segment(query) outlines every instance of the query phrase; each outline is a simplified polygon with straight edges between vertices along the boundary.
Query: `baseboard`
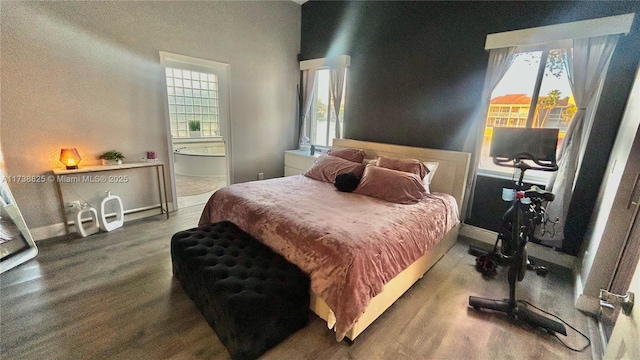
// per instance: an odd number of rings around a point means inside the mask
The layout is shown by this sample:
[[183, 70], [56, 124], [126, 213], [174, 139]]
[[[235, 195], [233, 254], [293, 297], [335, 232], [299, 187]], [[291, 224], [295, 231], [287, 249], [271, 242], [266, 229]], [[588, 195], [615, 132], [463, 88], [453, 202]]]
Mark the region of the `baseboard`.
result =
[[575, 303], [575, 307], [580, 310], [593, 316], [597, 316], [600, 310], [600, 304], [599, 299], [582, 293], [578, 295]]
[[591, 351], [592, 359], [602, 359], [604, 356], [605, 350], [607, 346], [607, 341], [601, 321], [599, 319], [600, 314], [599, 300], [582, 293], [583, 289], [579, 273], [576, 277], [576, 283], [574, 287], [576, 292], [576, 308], [582, 311], [587, 315], [587, 319], [589, 331], [589, 335], [591, 342]]
[[600, 309], [600, 304], [599, 299], [589, 295], [585, 295], [580, 272], [577, 272], [574, 277], [574, 289], [575, 307], [580, 310], [590, 315], [595, 317], [599, 315]]
[[[38, 241], [60, 236], [65, 235], [65, 230], [64, 223], [60, 222], [60, 223], [53, 224], [36, 228], [28, 229], [34, 241]], [[159, 215], [159, 205], [151, 205], [151, 206], [133, 209], [125, 210], [124, 223], [155, 215]], [[172, 202], [169, 202], [169, 209], [175, 209]]]
[[30, 229], [29, 230], [34, 241], [38, 241], [47, 239], [53, 237], [64, 235], [65, 231], [64, 225], [61, 221], [61, 223], [54, 224]]
[[[529, 243], [527, 246], [527, 252], [529, 256], [573, 270], [576, 257], [567, 254], [561, 253], [541, 245], [533, 243]], [[497, 236], [496, 232], [466, 224], [462, 224], [458, 235], [464, 237], [474, 242], [479, 246], [488, 249], [493, 249]]]

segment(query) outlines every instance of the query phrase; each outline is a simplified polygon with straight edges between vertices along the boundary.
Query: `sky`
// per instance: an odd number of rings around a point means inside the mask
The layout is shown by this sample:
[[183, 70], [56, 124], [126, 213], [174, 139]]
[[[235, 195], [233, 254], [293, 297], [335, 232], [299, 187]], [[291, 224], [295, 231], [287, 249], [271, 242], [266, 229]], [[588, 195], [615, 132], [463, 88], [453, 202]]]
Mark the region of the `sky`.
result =
[[[328, 74], [329, 70], [327, 69], [322, 69], [317, 72], [319, 73], [316, 79], [317, 85], [318, 96], [324, 104], [328, 104], [329, 88], [329, 78]], [[320, 73], [324, 74], [322, 77]]]
[[[503, 78], [493, 91], [492, 98], [508, 94], [519, 94], [523, 93], [532, 96], [533, 88], [535, 83], [537, 71], [539, 65], [541, 52], [537, 51], [533, 57], [527, 56], [518, 56], [514, 61], [512, 65]], [[561, 98], [572, 95], [566, 71], [563, 71], [562, 75], [559, 79], [549, 73], [546, 69], [541, 88], [540, 95], [546, 95], [552, 90], [557, 89], [561, 91]]]

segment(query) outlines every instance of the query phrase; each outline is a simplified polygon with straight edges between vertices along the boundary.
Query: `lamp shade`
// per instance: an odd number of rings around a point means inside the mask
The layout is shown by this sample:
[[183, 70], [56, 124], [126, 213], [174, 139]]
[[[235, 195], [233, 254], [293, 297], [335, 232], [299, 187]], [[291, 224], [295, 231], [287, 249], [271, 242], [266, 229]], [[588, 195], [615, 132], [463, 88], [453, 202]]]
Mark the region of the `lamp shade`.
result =
[[60, 154], [60, 161], [65, 165], [67, 169], [78, 169], [78, 165], [81, 160], [81, 158], [76, 148], [62, 148]]

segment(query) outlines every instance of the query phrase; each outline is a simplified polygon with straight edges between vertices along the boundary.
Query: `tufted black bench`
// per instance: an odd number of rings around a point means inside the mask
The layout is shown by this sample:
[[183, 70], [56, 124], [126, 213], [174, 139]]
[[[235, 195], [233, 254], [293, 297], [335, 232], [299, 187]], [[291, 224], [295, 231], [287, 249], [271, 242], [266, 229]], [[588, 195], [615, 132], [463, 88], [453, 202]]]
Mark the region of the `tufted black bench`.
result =
[[233, 359], [254, 359], [283, 340], [291, 334], [306, 325], [309, 319], [309, 278], [301, 270], [230, 222], [224, 221], [175, 233], [171, 240], [171, 253], [174, 275], [226, 347]]

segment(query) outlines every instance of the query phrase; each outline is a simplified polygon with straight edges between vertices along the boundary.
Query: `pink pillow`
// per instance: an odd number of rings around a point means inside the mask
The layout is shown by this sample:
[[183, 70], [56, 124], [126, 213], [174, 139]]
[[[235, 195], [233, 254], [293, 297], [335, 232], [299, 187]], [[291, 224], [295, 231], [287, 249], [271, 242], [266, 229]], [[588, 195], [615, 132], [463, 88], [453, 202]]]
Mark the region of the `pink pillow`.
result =
[[395, 203], [404, 204], [413, 204], [418, 202], [427, 193], [419, 177], [416, 175], [406, 172], [398, 171], [371, 165], [367, 165], [360, 183], [354, 193], [371, 196]]
[[359, 149], [353, 149], [350, 148], [346, 149], [330, 149], [327, 154], [345, 159], [353, 162], [362, 163], [365, 157], [364, 151]]
[[322, 155], [317, 158], [311, 168], [304, 173], [305, 176], [318, 180], [331, 183], [334, 183], [337, 175], [352, 172], [358, 176], [362, 176], [365, 165], [349, 161], [336, 156], [326, 155]]
[[377, 165], [380, 167], [406, 172], [418, 175], [422, 179], [429, 173], [429, 169], [420, 161], [415, 159], [405, 159], [385, 157], [380, 156], [378, 159]]

